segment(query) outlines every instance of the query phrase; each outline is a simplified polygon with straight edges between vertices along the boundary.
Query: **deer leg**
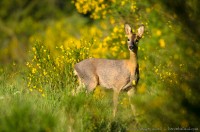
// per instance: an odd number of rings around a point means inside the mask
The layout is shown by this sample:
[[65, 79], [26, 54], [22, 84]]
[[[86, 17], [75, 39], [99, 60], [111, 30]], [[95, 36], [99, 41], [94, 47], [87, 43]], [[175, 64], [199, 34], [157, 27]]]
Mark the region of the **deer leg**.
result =
[[113, 99], [113, 117], [115, 117], [117, 109], [118, 102], [118, 98], [119, 94], [120, 91], [116, 90], [114, 90]]
[[94, 77], [89, 79], [87, 80], [89, 81], [86, 81], [86, 84], [85, 82], [87, 89], [88, 92], [92, 92], [96, 87], [98, 83], [98, 81], [96, 77]]
[[131, 110], [132, 110], [134, 117], [136, 114], [135, 106], [131, 103], [131, 98], [135, 93], [135, 87], [134, 87], [130, 89], [127, 93], [129, 97], [129, 101], [131, 106]]
[[139, 64], [137, 64], [136, 73], [136, 80], [138, 84], [140, 78], [139, 71]]

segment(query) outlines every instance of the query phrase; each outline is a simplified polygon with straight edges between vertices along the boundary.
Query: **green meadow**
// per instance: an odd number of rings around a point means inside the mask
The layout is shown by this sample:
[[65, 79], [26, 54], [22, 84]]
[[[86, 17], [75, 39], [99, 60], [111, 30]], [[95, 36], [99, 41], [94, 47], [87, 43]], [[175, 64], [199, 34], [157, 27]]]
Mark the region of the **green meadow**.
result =
[[[64, 0], [36, 0], [32, 1], [26, 0], [15, 0], [12, 2], [5, 0], [0, 1], [0, 117], [0, 131], [5, 132], [10, 132], [14, 131], [19, 132], [25, 131], [42, 132], [86, 132], [95, 131], [104, 132], [159, 131], [198, 131], [200, 128], [200, 108], [199, 103], [200, 81], [200, 56], [199, 52], [200, 48], [200, 31], [199, 8], [200, 2], [196, 0], [189, 1], [173, 0], [166, 1], [162, 0], [154, 2], [150, 0], [145, 1], [121, 0], [98, 0], [94, 1], [80, 0], [74, 0], [70, 1]], [[136, 32], [138, 27], [142, 24], [145, 26], [145, 32], [138, 45], [138, 59], [140, 75], [140, 79], [137, 87], [137, 91], [130, 101], [125, 91], [120, 92], [118, 106], [116, 116], [113, 118], [113, 91], [98, 86], [93, 92], [88, 93], [84, 87], [79, 91], [77, 78], [74, 74], [74, 65], [79, 62], [87, 58], [129, 59], [129, 52], [124, 27], [126, 23], [130, 24], [133, 28], [133, 32]], [[131, 109], [131, 104], [134, 104], [137, 113], [134, 115]]]

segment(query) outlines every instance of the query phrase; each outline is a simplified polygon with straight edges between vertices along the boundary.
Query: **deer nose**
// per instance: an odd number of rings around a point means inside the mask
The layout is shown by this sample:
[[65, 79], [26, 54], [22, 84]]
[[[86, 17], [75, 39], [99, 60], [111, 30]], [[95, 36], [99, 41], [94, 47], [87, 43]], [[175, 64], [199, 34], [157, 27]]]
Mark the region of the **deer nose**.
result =
[[132, 46], [129, 46], [130, 51], [131, 50], [135, 49], [134, 48], [133, 44]]

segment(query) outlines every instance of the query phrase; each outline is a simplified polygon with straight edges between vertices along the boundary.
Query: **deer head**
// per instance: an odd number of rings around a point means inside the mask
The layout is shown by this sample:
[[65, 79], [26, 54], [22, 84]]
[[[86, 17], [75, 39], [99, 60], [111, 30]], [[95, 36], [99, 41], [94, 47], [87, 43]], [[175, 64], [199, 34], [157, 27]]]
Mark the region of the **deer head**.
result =
[[138, 43], [144, 32], [144, 26], [142, 25], [139, 27], [136, 34], [132, 32], [132, 31], [131, 27], [127, 24], [125, 24], [125, 32], [127, 36], [128, 39], [127, 40], [128, 48], [129, 50], [134, 52], [137, 51], [138, 47]]

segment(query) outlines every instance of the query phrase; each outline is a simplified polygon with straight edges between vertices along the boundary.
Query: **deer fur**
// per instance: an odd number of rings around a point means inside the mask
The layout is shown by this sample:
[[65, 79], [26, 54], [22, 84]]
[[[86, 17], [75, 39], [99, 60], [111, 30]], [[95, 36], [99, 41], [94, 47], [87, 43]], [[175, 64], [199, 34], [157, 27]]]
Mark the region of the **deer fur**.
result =
[[[97, 85], [99, 85], [106, 88], [107, 89], [113, 89], [114, 92], [113, 99], [114, 106], [113, 111], [113, 116], [115, 116], [117, 108], [118, 98], [119, 93], [123, 90], [128, 91], [129, 98], [133, 93], [135, 93], [136, 86], [139, 80], [139, 66], [137, 62], [138, 41], [139, 41], [142, 36], [144, 32], [144, 27], [143, 25], [139, 27], [137, 32], [136, 34], [132, 33], [132, 31], [131, 27], [127, 24], [125, 24], [125, 31], [127, 38], [127, 42], [128, 48], [130, 52], [130, 58], [128, 59], [117, 60], [92, 58], [86, 59], [76, 64], [74, 68], [80, 82], [81, 83], [85, 85], [88, 91], [89, 92], [93, 91]], [[132, 109], [135, 112], [133, 104], [132, 106], [131, 105]]]

